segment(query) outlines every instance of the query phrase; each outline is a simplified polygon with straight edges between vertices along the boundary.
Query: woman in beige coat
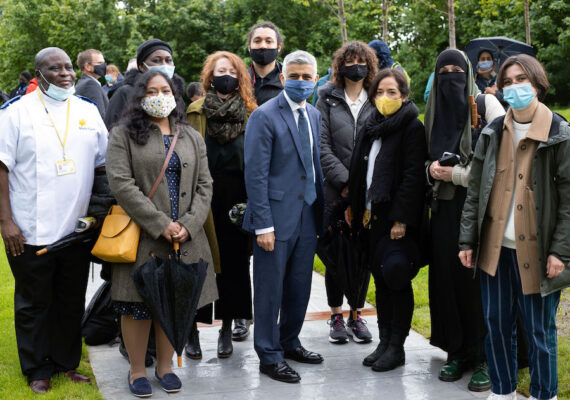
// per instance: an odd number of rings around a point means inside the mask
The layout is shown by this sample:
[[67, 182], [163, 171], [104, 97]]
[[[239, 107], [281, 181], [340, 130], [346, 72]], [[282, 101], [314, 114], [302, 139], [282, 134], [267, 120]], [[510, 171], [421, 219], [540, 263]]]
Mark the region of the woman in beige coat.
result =
[[[129, 388], [135, 395], [145, 397], [153, 393], [146, 376], [144, 362], [151, 322], [150, 312], [139, 295], [130, 274], [134, 269], [148, 261], [153, 253], [160, 257], [167, 257], [171, 250], [173, 241], [179, 242], [182, 262], [193, 263], [203, 257], [209, 264], [208, 273], [198, 306], [210, 303], [217, 298], [217, 294], [210, 250], [203, 226], [209, 211], [212, 194], [212, 181], [208, 168], [205, 145], [201, 136], [186, 123], [183, 101], [169, 78], [161, 72], [149, 71], [137, 79], [128, 110], [124, 113], [121, 123], [111, 131], [107, 155], [107, 172], [111, 189], [118, 202], [141, 228], [141, 233], [136, 262], [131, 264], [113, 264], [112, 298], [121, 317], [121, 328], [130, 363]], [[171, 392], [180, 390], [180, 380], [172, 373], [171, 364], [174, 349], [158, 324], [154, 324], [155, 328], [157, 355], [157, 367], [155, 375], [164, 390]], [[160, 172], [175, 134], [179, 136], [166, 172], [152, 200], [147, 196]]]

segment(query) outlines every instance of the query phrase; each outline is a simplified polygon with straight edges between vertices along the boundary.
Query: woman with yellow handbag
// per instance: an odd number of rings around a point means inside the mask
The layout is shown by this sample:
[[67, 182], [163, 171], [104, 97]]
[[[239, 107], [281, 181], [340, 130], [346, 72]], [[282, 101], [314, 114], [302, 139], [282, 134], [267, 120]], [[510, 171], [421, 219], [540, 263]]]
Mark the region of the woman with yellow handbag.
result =
[[[131, 272], [154, 256], [167, 257], [172, 247], [172, 242], [180, 242], [181, 260], [186, 263], [193, 263], [202, 258], [212, 265], [210, 249], [203, 227], [209, 210], [212, 193], [212, 181], [208, 168], [205, 145], [202, 138], [186, 121], [183, 101], [169, 77], [160, 71], [149, 71], [140, 76], [137, 80], [127, 109], [119, 125], [111, 131], [107, 157], [107, 172], [111, 189], [118, 203], [141, 229], [135, 263], [113, 263], [112, 286], [112, 296], [117, 310], [121, 315], [121, 328], [130, 363], [128, 382], [131, 392], [140, 397], [147, 397], [153, 393], [146, 375], [144, 362], [151, 322], [151, 315], [138, 293], [131, 277]], [[155, 324], [157, 359], [156, 377], [163, 389], [169, 392], [178, 392], [181, 387], [181, 382], [171, 369], [171, 361], [174, 350], [159, 325]], [[213, 268], [210, 266], [199, 303], [199, 307], [214, 301], [217, 297]]]

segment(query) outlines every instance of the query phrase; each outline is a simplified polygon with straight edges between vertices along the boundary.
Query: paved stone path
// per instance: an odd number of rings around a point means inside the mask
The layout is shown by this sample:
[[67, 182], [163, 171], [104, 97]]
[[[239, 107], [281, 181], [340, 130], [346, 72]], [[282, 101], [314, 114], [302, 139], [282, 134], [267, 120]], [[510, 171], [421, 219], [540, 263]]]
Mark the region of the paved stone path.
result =
[[[154, 378], [150, 379], [154, 393], [152, 399], [233, 400], [251, 400], [255, 399], [286, 400], [309, 399], [315, 400], [340, 399], [428, 400], [435, 399], [455, 400], [484, 399], [490, 392], [474, 393], [466, 390], [470, 372], [457, 382], [447, 384], [438, 380], [437, 374], [446, 357], [445, 353], [429, 344], [428, 340], [412, 331], [406, 342], [406, 366], [384, 373], [376, 373], [361, 364], [362, 359], [378, 345], [378, 330], [375, 316], [367, 316], [368, 325], [375, 339], [370, 344], [357, 344], [352, 342], [342, 345], [335, 345], [328, 342], [328, 326], [325, 320], [306, 321], [300, 336], [303, 345], [308, 349], [321, 353], [326, 360], [320, 365], [307, 365], [291, 361], [290, 365], [299, 372], [302, 378], [300, 385], [277, 382], [259, 373], [259, 362], [253, 347], [253, 340], [251, 336], [245, 342], [234, 342], [234, 354], [229, 359], [218, 359], [216, 353], [218, 327], [200, 327], [200, 335], [203, 360], [191, 360], [183, 356], [183, 366], [174, 368], [175, 373], [182, 379], [183, 387], [180, 393], [170, 395], [164, 392]], [[131, 400], [135, 398], [128, 392], [127, 382], [128, 362], [119, 354], [117, 346], [89, 346], [89, 355], [98, 386], [105, 400]], [[309, 314], [328, 311], [323, 277], [314, 272]], [[89, 280], [88, 299], [100, 284], [100, 280]], [[149, 377], [154, 377], [154, 366], [146, 370]]]

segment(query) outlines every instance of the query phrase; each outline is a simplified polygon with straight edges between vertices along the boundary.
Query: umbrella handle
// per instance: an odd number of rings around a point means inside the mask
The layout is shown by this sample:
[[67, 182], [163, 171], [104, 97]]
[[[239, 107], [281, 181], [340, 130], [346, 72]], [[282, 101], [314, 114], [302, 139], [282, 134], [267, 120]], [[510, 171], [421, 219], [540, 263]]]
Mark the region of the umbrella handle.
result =
[[174, 242], [173, 243], [173, 248], [175, 251], [179, 251], [180, 249], [180, 243], [176, 241]]
[[48, 253], [46, 252], [48, 252], [47, 248], [44, 248], [39, 250], [36, 252], [37, 257], [38, 256]]
[[177, 363], [178, 367], [182, 367], [182, 358], [181, 356], [177, 356]]

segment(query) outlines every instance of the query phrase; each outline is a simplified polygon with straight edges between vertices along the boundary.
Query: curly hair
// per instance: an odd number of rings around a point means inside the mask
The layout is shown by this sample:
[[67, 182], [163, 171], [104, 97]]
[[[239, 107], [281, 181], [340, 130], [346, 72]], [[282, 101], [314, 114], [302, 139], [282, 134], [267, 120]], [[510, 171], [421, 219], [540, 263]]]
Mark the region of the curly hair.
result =
[[206, 57], [208, 58], [204, 62], [200, 77], [204, 88], [206, 90], [212, 86], [215, 65], [218, 60], [222, 58], [227, 58], [230, 62], [237, 72], [237, 77], [239, 82], [238, 89], [240, 95], [244, 101], [247, 109], [250, 113], [258, 107], [254, 95], [250, 75], [248, 72], [244, 62], [240, 57], [233, 53], [225, 51], [218, 51]]
[[331, 81], [337, 88], [345, 88], [345, 83], [344, 78], [340, 72], [340, 68], [345, 65], [346, 62], [362, 60], [366, 62], [368, 69], [367, 75], [364, 79], [363, 86], [366, 90], [370, 87], [372, 82], [378, 71], [378, 60], [375, 51], [370, 46], [363, 42], [359, 41], [353, 41], [345, 44], [335, 52], [333, 56]]
[[182, 95], [173, 81], [160, 71], [150, 70], [139, 75], [134, 83], [132, 92], [128, 101], [128, 106], [123, 113], [119, 122], [124, 128], [135, 142], [140, 145], [144, 145], [148, 142], [149, 134], [149, 129], [152, 122], [151, 118], [143, 109], [141, 103], [146, 94], [148, 82], [155, 76], [160, 75], [164, 77], [171, 89], [176, 101], [176, 107], [169, 116], [170, 121], [176, 124], [188, 125], [185, 110], [185, 106]]

